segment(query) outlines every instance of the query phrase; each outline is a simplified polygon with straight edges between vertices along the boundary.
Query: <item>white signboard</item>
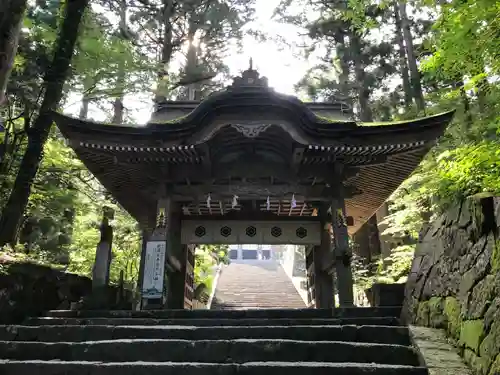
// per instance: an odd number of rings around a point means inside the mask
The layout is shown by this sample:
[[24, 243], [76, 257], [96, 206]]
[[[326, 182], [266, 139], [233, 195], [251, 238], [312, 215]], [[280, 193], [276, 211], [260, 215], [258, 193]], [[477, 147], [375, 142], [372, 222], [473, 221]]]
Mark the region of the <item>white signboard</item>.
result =
[[165, 263], [166, 241], [148, 241], [146, 247], [146, 252], [144, 268], [144, 274], [142, 288], [142, 297], [150, 299], [161, 298], [163, 294], [164, 270]]

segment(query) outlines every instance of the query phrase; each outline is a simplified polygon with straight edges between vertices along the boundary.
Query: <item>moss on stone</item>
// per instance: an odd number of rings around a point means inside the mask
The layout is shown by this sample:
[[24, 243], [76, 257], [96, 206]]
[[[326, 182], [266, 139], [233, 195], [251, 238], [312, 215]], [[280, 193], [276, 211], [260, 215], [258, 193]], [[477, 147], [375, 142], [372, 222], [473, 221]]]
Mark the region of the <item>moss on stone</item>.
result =
[[446, 328], [446, 317], [443, 313], [444, 303], [444, 298], [438, 297], [432, 297], [429, 301], [428, 306], [429, 304], [429, 326], [436, 328]]
[[484, 324], [483, 320], [471, 320], [462, 322], [461, 326], [460, 337], [460, 345], [464, 346], [467, 348], [472, 349], [475, 353], [479, 353], [479, 347], [484, 337]]
[[496, 375], [500, 374], [500, 353], [499, 353], [496, 358], [496, 359], [490, 368], [488, 375]]
[[181, 123], [186, 119], [188, 115], [185, 115], [177, 118], [166, 120], [153, 120], [148, 123], [148, 124], [155, 125], [173, 125]]
[[484, 339], [481, 344], [479, 348], [479, 353], [482, 357], [487, 358], [491, 363], [497, 358], [500, 353], [500, 321], [496, 321], [492, 326], [488, 335]]
[[333, 123], [331, 124], [338, 123], [343, 123], [354, 122], [348, 119], [345, 119], [331, 118], [318, 115], [316, 115], [316, 117], [319, 121], [320, 120], [325, 123]]
[[465, 363], [467, 363], [475, 375], [488, 375], [488, 371], [489, 363], [485, 359], [478, 356], [470, 349], [465, 349], [463, 356]]
[[[500, 276], [497, 282], [494, 275], [488, 275], [473, 287], [468, 303], [464, 305], [466, 319], [476, 319], [483, 318], [487, 310], [494, 300], [498, 289], [500, 286], [496, 284], [500, 283]], [[488, 327], [490, 325], [485, 323]]]
[[417, 311], [416, 324], [422, 326], [429, 326], [430, 309], [429, 302], [430, 301], [423, 301], [425, 302], [420, 302], [418, 305]]
[[460, 337], [461, 323], [461, 307], [459, 302], [456, 298], [452, 297], [446, 297], [444, 304], [444, 314], [448, 323], [447, 326], [448, 333], [454, 338], [457, 339]]
[[441, 113], [435, 114], [430, 116], [418, 118], [418, 119], [407, 120], [407, 119], [403, 120], [399, 120], [386, 122], [358, 122], [358, 125], [365, 126], [389, 126], [393, 125], [410, 124], [415, 122], [416, 121], [426, 119], [430, 119], [438, 117], [445, 115], [450, 112], [443, 112]]
[[493, 272], [500, 272], [500, 240], [497, 240], [494, 247], [491, 259], [491, 267]]

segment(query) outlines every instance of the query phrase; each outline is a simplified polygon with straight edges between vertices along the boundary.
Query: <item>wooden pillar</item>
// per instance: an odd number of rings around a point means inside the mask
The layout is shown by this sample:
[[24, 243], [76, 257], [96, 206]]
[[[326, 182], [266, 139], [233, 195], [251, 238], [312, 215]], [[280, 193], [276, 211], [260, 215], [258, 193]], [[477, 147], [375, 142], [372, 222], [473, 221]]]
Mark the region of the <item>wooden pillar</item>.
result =
[[114, 211], [112, 208], [104, 206], [103, 209], [103, 214], [100, 229], [100, 241], [97, 247], [95, 260], [92, 272], [93, 288], [96, 289], [108, 285], [112, 253], [111, 248], [112, 250], [113, 229], [109, 222], [114, 219]]
[[332, 224], [334, 236], [334, 241], [335, 249], [334, 249], [337, 286], [339, 298], [339, 305], [342, 307], [353, 306], [354, 302], [353, 291], [353, 279], [351, 265], [351, 252], [349, 246], [349, 241], [347, 223], [347, 219], [345, 209], [345, 202], [343, 198], [337, 198], [332, 201], [331, 209], [332, 213]]
[[[170, 207], [167, 224], [167, 255], [166, 262], [167, 286], [166, 288], [167, 292], [164, 296], [164, 307], [171, 309], [183, 309], [186, 258], [187, 259], [186, 247], [181, 244], [181, 207], [177, 202], [171, 202]], [[176, 268], [171, 267], [172, 264], [177, 264]]]
[[305, 247], [306, 270], [307, 292], [307, 307], [316, 307], [314, 278], [315, 280], [314, 271], [314, 258], [313, 253], [314, 247], [313, 245], [309, 245]]
[[147, 243], [151, 235], [150, 231], [142, 230], [141, 248], [139, 270], [136, 295], [140, 296], [137, 307], [137, 309], [142, 309], [143, 301], [142, 294], [143, 286], [144, 270], [146, 254]]
[[184, 299], [185, 295], [186, 275], [187, 262], [188, 250], [188, 245], [180, 245], [179, 253], [178, 258], [181, 264], [180, 270], [176, 270], [168, 271], [169, 275], [168, 280], [169, 283], [167, 300], [166, 307], [170, 309], [184, 309]]
[[319, 215], [321, 218], [321, 244], [313, 248], [315, 273], [315, 290], [316, 308], [334, 308], [335, 306], [333, 287], [333, 278], [324, 267], [331, 263], [332, 256], [331, 237], [329, 230], [329, 224], [327, 221], [327, 207], [320, 207], [319, 211]]

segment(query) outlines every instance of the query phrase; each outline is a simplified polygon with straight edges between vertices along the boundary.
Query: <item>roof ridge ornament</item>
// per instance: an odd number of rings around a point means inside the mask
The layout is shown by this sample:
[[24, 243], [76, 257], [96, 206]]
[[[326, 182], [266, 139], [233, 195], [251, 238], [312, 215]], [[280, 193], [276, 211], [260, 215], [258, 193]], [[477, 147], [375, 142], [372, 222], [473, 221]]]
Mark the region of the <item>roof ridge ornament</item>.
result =
[[227, 89], [242, 88], [268, 88], [268, 79], [265, 77], [261, 77], [258, 71], [253, 68], [253, 58], [249, 58], [249, 68], [241, 73], [241, 76], [233, 77], [233, 82]]

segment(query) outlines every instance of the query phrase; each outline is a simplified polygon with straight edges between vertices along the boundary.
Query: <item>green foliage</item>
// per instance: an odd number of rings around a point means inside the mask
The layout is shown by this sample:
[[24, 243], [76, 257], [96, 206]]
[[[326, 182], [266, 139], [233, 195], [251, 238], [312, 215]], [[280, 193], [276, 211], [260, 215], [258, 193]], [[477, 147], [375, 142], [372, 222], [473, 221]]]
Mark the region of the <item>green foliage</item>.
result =
[[16, 261], [32, 261], [58, 268], [63, 267], [69, 271], [90, 277], [95, 256], [96, 247], [100, 238], [99, 228], [103, 205], [110, 206], [115, 209], [115, 219], [112, 224], [114, 229], [113, 258], [111, 265], [111, 281], [118, 281], [120, 273], [123, 270], [125, 281], [132, 284], [137, 281], [140, 251], [140, 238], [136, 222], [122, 209], [106, 199], [101, 188], [70, 149], [64, 145], [62, 141], [52, 137], [45, 146], [45, 155], [40, 170], [32, 187], [32, 191], [26, 213], [27, 219], [20, 236], [20, 244], [6, 253]]
[[437, 170], [439, 181], [436, 185], [436, 193], [440, 202], [455, 202], [473, 194], [486, 191], [496, 194], [500, 193], [500, 142], [496, 141], [483, 141], [476, 144], [466, 144], [454, 150], [448, 150], [440, 154], [437, 159]]
[[[158, 78], [158, 69], [173, 72], [169, 67], [159, 67], [159, 58], [163, 51], [171, 47], [176, 60], [182, 63], [178, 73], [170, 74], [172, 82], [205, 73], [228, 73], [223, 59], [228, 53], [227, 44], [236, 43], [244, 36], [243, 26], [252, 18], [254, 1], [228, 0], [210, 0], [175, 4], [171, 15], [167, 18], [163, 4], [156, 2], [136, 4], [113, 1], [90, 7], [86, 12], [72, 63], [72, 71], [66, 81], [64, 101], [71, 106], [75, 96], [83, 95], [80, 117], [86, 118], [89, 113], [88, 104], [109, 110], [109, 101], [120, 100], [122, 105], [126, 95], [152, 93], [153, 84]], [[20, 261], [34, 261], [90, 276], [100, 235], [99, 228], [103, 206], [111, 206], [115, 211], [111, 269], [111, 281], [117, 281], [122, 271], [126, 282], [133, 284], [137, 281], [139, 264], [140, 241], [137, 223], [120, 207], [113, 202], [106, 191], [81, 163], [71, 149], [64, 144], [58, 131], [54, 128], [48, 141], [44, 146], [43, 160], [33, 185], [19, 239], [19, 245], [4, 251], [9, 258]], [[33, 119], [37, 116], [43, 92], [41, 83], [52, 57], [52, 50], [61, 21], [60, 2], [50, 1], [29, 3], [24, 22], [12, 76], [7, 93], [9, 100], [8, 105], [0, 110], [0, 115], [5, 118], [6, 130], [0, 136], [0, 209], [4, 205], [10, 192], [29, 138]], [[204, 247], [197, 253], [196, 282], [210, 284], [208, 270], [213, 264], [228, 263], [227, 247]], [[183, 57], [189, 41], [197, 45], [195, 66], [183, 66]], [[204, 82], [203, 95], [208, 95], [218, 85]], [[161, 31], [165, 24], [170, 24], [173, 32], [170, 39]], [[132, 121], [125, 111], [124, 122]], [[173, 94], [181, 96], [182, 90]]]
[[138, 279], [140, 256], [140, 234], [137, 228], [136, 222], [124, 211], [119, 207], [103, 200], [98, 200], [97, 202], [82, 198], [77, 211], [72, 241], [70, 248], [70, 262], [68, 270], [80, 274], [91, 276], [93, 264], [95, 257], [96, 246], [100, 238], [99, 228], [103, 203], [115, 209], [115, 218], [112, 224], [114, 237], [112, 247], [112, 259], [110, 273], [110, 279], [117, 282], [123, 270], [124, 280], [131, 285], [137, 283]]
[[[500, 122], [499, 53], [500, 11], [498, 2], [487, 0], [438, 3], [422, 0], [411, 4], [417, 10], [408, 21], [415, 40], [414, 47], [420, 68], [427, 115], [457, 108], [457, 117], [445, 135], [413, 174], [391, 197], [386, 233], [396, 238], [415, 240], [422, 224], [444, 209], [469, 196], [485, 192], [500, 194]], [[75, 94], [108, 110], [110, 99], [120, 99], [131, 93], [150, 93], [157, 80], [169, 87], [164, 96], [183, 98], [190, 97], [185, 87], [173, 83], [181, 81], [196, 87], [203, 98], [219, 87], [228, 72], [223, 59], [230, 53], [228, 45], [239, 45], [244, 34], [244, 27], [253, 15], [253, 0], [196, 0], [188, 2], [174, 2], [172, 14], [167, 14], [161, 2], [142, 1], [135, 3], [113, 1], [101, 4], [105, 11], [92, 7], [87, 12], [65, 91], [67, 103]], [[403, 102], [405, 90], [401, 82], [408, 53], [401, 59], [396, 34], [396, 18], [392, 1], [350, 0], [346, 2], [284, 0], [277, 12], [282, 21], [303, 27], [310, 39], [303, 51], [306, 57], [316, 52], [321, 56], [298, 85], [310, 98], [333, 101], [337, 98], [365, 98], [375, 121], [391, 121], [414, 118], [418, 115], [417, 109]], [[117, 280], [121, 270], [130, 284], [138, 280], [139, 233], [133, 218], [110, 200], [103, 188], [63, 143], [58, 132], [54, 130], [44, 149], [44, 159], [32, 189], [20, 237], [20, 245], [6, 251], [10, 257], [58, 265], [74, 272], [90, 275], [99, 236], [99, 227], [102, 205], [115, 208], [112, 279]], [[4, 204], [16, 175], [43, 92], [41, 78], [48, 68], [61, 17], [59, 1], [49, 1], [29, 3], [8, 92], [9, 102], [0, 115], [5, 118], [6, 129], [0, 141], [0, 207]], [[371, 268], [355, 258], [355, 275], [358, 283], [368, 285], [376, 281], [402, 282], [409, 269], [414, 249], [413, 244], [395, 247], [388, 259], [379, 259]], [[197, 284], [211, 285], [211, 266], [229, 261], [226, 247], [202, 246], [196, 252], [195, 280]], [[190, 84], [191, 80], [219, 74], [218, 80], [203, 80]], [[127, 15], [118, 25], [110, 19]], [[173, 33], [164, 32], [167, 24]], [[178, 67], [173, 67], [172, 60], [179, 62]], [[293, 9], [299, 9], [298, 14], [291, 14]]]
[[415, 249], [415, 245], [401, 245], [391, 250], [390, 256], [383, 258], [379, 258], [370, 265], [366, 265], [359, 257], [355, 257], [353, 265], [355, 284], [362, 289], [366, 289], [370, 287], [375, 283], [404, 283], [410, 271]]
[[194, 271], [195, 275], [195, 285], [199, 285], [204, 284], [208, 293], [212, 290], [212, 286], [214, 274], [214, 267], [220, 264], [228, 264], [229, 262], [228, 251], [229, 249], [227, 245], [200, 245], [195, 252], [195, 267]]
[[[435, 52], [426, 61], [424, 69], [434, 71], [445, 76], [455, 77], [457, 73], [472, 73], [476, 75], [484, 73], [484, 67], [491, 69], [492, 74], [498, 74], [500, 70], [500, 40], [499, 36], [500, 28], [500, 6], [496, 0], [481, 0], [477, 1], [451, 2], [439, 4], [440, 8], [439, 16], [435, 24], [432, 37], [428, 39], [427, 46]], [[434, 2], [423, 2], [433, 7], [438, 5]]]

